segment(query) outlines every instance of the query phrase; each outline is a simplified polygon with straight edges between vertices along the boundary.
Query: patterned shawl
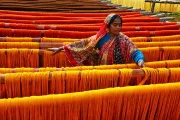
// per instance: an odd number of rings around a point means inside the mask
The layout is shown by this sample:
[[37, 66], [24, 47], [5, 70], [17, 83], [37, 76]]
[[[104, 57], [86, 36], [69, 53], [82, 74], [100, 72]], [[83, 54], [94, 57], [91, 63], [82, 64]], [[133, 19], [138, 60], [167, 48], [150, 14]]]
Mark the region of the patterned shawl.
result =
[[64, 48], [66, 55], [69, 61], [73, 66], [84, 65], [91, 65], [110, 64], [118, 64], [118, 62], [116, 61], [120, 60], [119, 64], [120, 63], [127, 63], [129, 62], [131, 58], [131, 54], [136, 50], [136, 48], [129, 38], [121, 33], [114, 39], [111, 39], [109, 40], [103, 45], [101, 50], [100, 51], [96, 49], [95, 48], [95, 47], [99, 40], [103, 39], [103, 38], [107, 33], [107, 26], [111, 19], [115, 14], [109, 14], [106, 18], [103, 24], [97, 34], [87, 39], [76, 41], [78, 42], [74, 42], [68, 45], [65, 45]]

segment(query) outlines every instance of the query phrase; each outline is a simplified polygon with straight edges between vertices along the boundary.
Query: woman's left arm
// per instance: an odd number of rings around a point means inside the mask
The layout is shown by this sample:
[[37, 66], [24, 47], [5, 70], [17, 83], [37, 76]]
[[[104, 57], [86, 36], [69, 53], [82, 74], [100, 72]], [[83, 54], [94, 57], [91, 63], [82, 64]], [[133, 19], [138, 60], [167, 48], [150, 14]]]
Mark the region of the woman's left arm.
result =
[[126, 36], [126, 40], [128, 40], [129, 45], [130, 49], [130, 53], [132, 58], [137, 65], [141, 67], [144, 67], [144, 56], [142, 52], [138, 49], [136, 47], [132, 41], [131, 41], [129, 37]]
[[134, 51], [132, 55], [132, 57], [134, 61], [138, 66], [143, 67], [144, 67], [144, 57], [143, 53], [139, 50], [138, 49]]

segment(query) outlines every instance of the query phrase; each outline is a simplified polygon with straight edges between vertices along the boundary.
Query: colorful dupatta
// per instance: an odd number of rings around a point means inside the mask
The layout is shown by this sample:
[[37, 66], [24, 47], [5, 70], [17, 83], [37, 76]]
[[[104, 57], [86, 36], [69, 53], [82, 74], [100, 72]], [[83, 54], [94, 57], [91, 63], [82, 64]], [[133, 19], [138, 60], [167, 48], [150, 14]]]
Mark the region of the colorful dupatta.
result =
[[[105, 43], [103, 44], [101, 49], [99, 50], [95, 48], [95, 47], [99, 40], [104, 39], [103, 37], [107, 34], [107, 26], [110, 21], [115, 14], [111, 14], [107, 16], [103, 24], [97, 34], [87, 39], [82, 40], [75, 42], [72, 43], [68, 45], [65, 45], [64, 48], [66, 55], [69, 61], [73, 66], [84, 65], [98, 65], [111, 64], [128, 63], [131, 59], [132, 54], [136, 49], [136, 47], [129, 38], [125, 35], [121, 33], [116, 37], [114, 39], [110, 39]], [[120, 61], [119, 63], [117, 62]]]

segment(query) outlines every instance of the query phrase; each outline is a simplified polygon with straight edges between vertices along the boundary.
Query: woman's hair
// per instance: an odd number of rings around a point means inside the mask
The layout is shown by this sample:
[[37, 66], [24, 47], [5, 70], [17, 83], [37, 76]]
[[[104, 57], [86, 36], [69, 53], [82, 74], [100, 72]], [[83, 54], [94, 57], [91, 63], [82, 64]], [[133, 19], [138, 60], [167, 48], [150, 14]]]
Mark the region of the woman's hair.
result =
[[116, 18], [119, 18], [121, 22], [121, 27], [122, 25], [122, 21], [123, 23], [122, 18], [122, 17], [118, 15], [114, 15], [111, 19], [108, 25], [107, 24], [107, 28], [110, 28], [110, 26], [114, 21]]

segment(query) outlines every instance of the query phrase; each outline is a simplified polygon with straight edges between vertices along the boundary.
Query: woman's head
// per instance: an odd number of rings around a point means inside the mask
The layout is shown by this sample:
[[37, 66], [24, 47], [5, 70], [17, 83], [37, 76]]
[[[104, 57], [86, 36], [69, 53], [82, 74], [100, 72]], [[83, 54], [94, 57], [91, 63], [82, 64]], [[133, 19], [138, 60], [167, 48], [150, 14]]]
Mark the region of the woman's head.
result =
[[122, 19], [119, 15], [115, 14], [111, 14], [107, 16], [110, 17], [108, 21], [107, 22], [107, 28], [109, 32], [109, 34], [114, 36], [119, 34], [120, 31], [122, 26]]

